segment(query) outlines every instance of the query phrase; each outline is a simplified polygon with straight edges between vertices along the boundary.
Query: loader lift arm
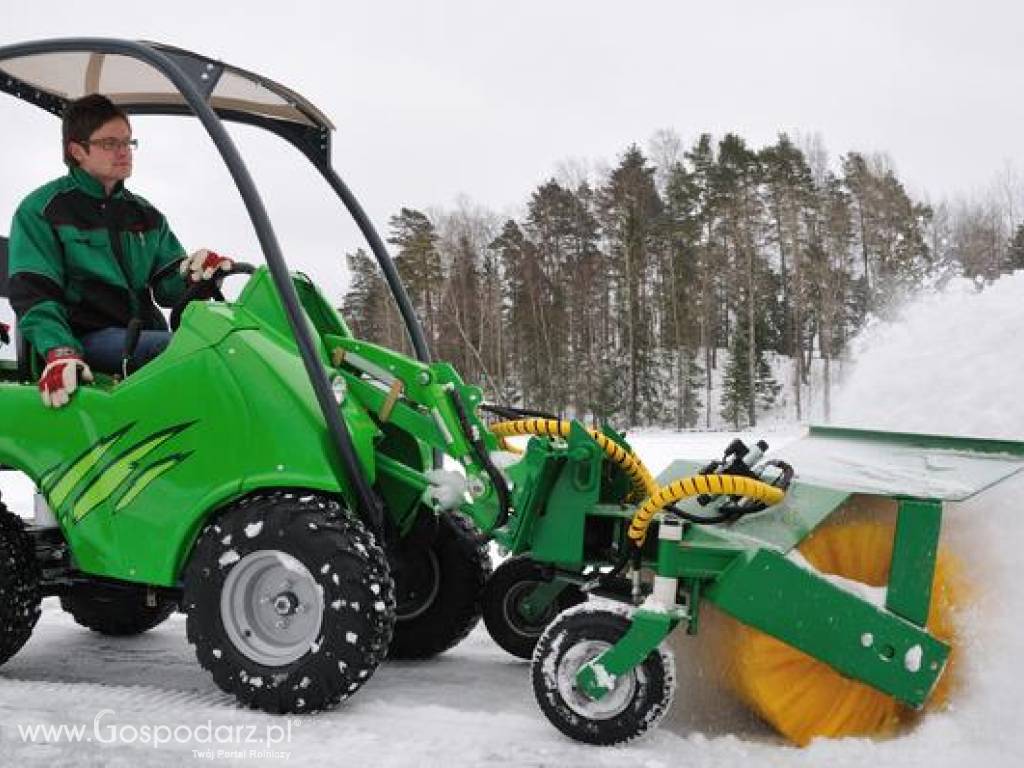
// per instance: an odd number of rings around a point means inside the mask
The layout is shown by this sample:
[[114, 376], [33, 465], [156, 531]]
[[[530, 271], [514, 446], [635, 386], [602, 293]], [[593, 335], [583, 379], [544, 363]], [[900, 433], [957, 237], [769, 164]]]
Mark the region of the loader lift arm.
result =
[[[433, 449], [444, 453], [460, 463], [466, 471], [466, 489], [473, 500], [474, 521], [486, 534], [505, 524], [510, 506], [505, 480], [490, 461], [490, 452], [500, 450], [498, 440], [478, 416], [477, 409], [482, 401], [481, 388], [466, 385], [456, 371], [447, 363], [424, 363], [370, 342], [328, 335], [325, 340], [330, 351], [332, 363], [345, 382], [346, 388], [380, 424], [391, 424]], [[415, 468], [397, 466], [397, 462], [377, 452], [380, 468], [405, 483], [415, 485], [424, 492], [430, 484], [429, 479]]]

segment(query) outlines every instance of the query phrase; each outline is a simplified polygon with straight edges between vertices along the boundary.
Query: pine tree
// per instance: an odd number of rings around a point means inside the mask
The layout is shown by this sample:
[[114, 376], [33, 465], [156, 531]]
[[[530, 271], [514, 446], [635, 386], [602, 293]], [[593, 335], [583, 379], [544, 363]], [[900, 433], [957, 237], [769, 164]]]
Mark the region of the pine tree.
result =
[[692, 167], [691, 178], [697, 205], [696, 216], [700, 231], [696, 253], [696, 278], [698, 289], [694, 299], [694, 310], [697, 317], [698, 338], [697, 345], [702, 350], [705, 391], [704, 427], [712, 427], [712, 372], [716, 367], [717, 344], [723, 334], [718, 309], [719, 288], [724, 278], [725, 249], [721, 247], [716, 235], [719, 210], [725, 202], [717, 194], [715, 180], [716, 159], [711, 135], [705, 133], [700, 136], [685, 157]]
[[879, 262], [879, 275], [882, 281], [878, 292], [885, 307], [891, 306], [894, 299], [901, 299], [920, 285], [931, 265], [931, 255], [924, 237], [925, 228], [933, 213], [928, 206], [913, 202], [893, 170], [887, 168], [882, 176], [881, 187], [884, 214], [880, 231], [881, 248]]
[[[722, 206], [721, 238], [729, 256], [730, 284], [728, 310], [737, 320], [736, 334], [748, 337], [745, 343], [747, 371], [745, 375], [748, 381], [755, 381], [760, 350], [756, 338], [759, 308], [763, 308], [758, 278], [764, 271], [758, 247], [762, 239], [764, 202], [761, 196], [760, 183], [763, 171], [756, 154], [750, 150], [742, 139], [734, 134], [728, 134], [720, 141], [715, 176], [718, 195], [727, 203]], [[754, 396], [747, 397], [747, 421], [751, 427], [756, 425], [756, 405]]]
[[694, 351], [685, 350], [679, 363], [682, 375], [678, 397], [680, 401], [676, 423], [678, 428], [691, 428], [697, 426], [702, 415], [703, 403], [701, 397], [701, 388], [704, 382], [705, 376]]
[[1024, 224], [1020, 224], [1017, 228], [1013, 236], [1008, 245], [1004, 267], [1004, 271], [1010, 272], [1024, 269]]
[[434, 225], [426, 215], [416, 210], [402, 208], [400, 214], [390, 219], [391, 233], [388, 242], [399, 247], [394, 258], [396, 267], [423, 326], [428, 346], [432, 349], [437, 347], [441, 327], [440, 300], [444, 279], [440, 254], [437, 247], [438, 236]]
[[931, 265], [931, 255], [923, 234], [932, 213], [929, 207], [913, 202], [883, 156], [876, 156], [869, 161], [860, 153], [849, 153], [843, 160], [844, 180], [852, 199], [855, 222], [855, 234], [859, 242], [862, 259], [862, 274], [868, 311], [885, 314], [904, 296], [919, 284]]
[[482, 383], [492, 391], [496, 389], [494, 380], [484, 363], [481, 348], [482, 340], [479, 330], [478, 322], [483, 312], [478, 264], [480, 259], [467, 233], [461, 232], [457, 236], [443, 293], [442, 307], [447, 327], [453, 330], [439, 339], [437, 356], [452, 363], [465, 379]]
[[818, 202], [808, 222], [809, 235], [807, 269], [807, 281], [811, 299], [808, 303], [809, 320], [817, 330], [820, 352], [823, 359], [823, 387], [824, 417], [827, 422], [831, 416], [832, 361], [840, 356], [847, 338], [852, 335], [851, 320], [863, 316], [866, 309], [862, 304], [858, 306], [856, 286], [853, 279], [854, 235], [850, 196], [838, 178], [828, 172], [818, 193]]
[[480, 289], [483, 308], [480, 320], [480, 336], [485, 369], [490, 371], [494, 389], [492, 395], [497, 402], [508, 402], [512, 396], [509, 386], [508, 375], [510, 361], [507, 348], [506, 327], [507, 306], [504, 290], [504, 278], [499, 254], [488, 244], [481, 255], [480, 278]]
[[561, 413], [566, 411], [573, 400], [574, 379], [578, 373], [574, 365], [567, 370], [566, 362], [574, 359], [577, 350], [572, 345], [580, 319], [576, 310], [579, 286], [575, 284], [574, 263], [577, 257], [578, 239], [576, 230], [579, 217], [578, 202], [573, 193], [552, 179], [540, 186], [531, 196], [524, 229], [536, 250], [540, 280], [534, 298], [543, 354], [533, 363], [541, 368], [545, 385], [542, 399], [545, 408]]
[[600, 207], [603, 230], [609, 250], [609, 262], [613, 281], [612, 290], [616, 303], [612, 310], [617, 321], [623, 325], [622, 344], [628, 367], [626, 384], [628, 393], [625, 416], [627, 425], [637, 425], [652, 412], [657, 412], [660, 408], [654, 384], [655, 351], [652, 301], [648, 294], [649, 286], [648, 276], [652, 254], [656, 250], [662, 202], [654, 183], [654, 169], [650, 167], [641, 151], [634, 145], [628, 148], [600, 192]]
[[729, 358], [724, 375], [720, 414], [736, 429], [746, 428], [756, 426], [756, 413], [772, 406], [775, 402], [781, 388], [775, 381], [763, 353], [759, 351], [754, 355], [753, 384], [750, 375], [748, 336], [740, 331], [733, 335]]
[[406, 336], [404, 324], [375, 260], [362, 249], [345, 256], [351, 278], [350, 287], [343, 299], [341, 312], [354, 334], [358, 337], [393, 348], [411, 350], [411, 345]]
[[[779, 351], [790, 356], [794, 363], [793, 384], [797, 420], [802, 418], [802, 388], [809, 383], [804, 358], [804, 342], [807, 337], [807, 314], [805, 306], [808, 298], [804, 270], [808, 249], [806, 223], [815, 199], [814, 183], [811, 170], [803, 154], [785, 134], [781, 134], [776, 144], [760, 151], [760, 158], [764, 168], [770, 213], [774, 226], [773, 236], [779, 254], [780, 300], [779, 313], [782, 323], [780, 328]], [[771, 339], [766, 341], [769, 346], [773, 346]]]
[[604, 365], [603, 350], [605, 345], [606, 323], [602, 314], [604, 304], [607, 300], [607, 282], [603, 260], [599, 248], [599, 225], [594, 214], [595, 196], [589, 185], [584, 181], [573, 191], [569, 220], [570, 238], [566, 263], [567, 275], [563, 278], [569, 286], [568, 294], [569, 352], [568, 364], [563, 366], [569, 386], [571, 411], [581, 419], [605, 407], [597, 401], [597, 391], [591, 373]]
[[700, 416], [701, 402], [699, 388], [703, 382], [702, 370], [697, 360], [700, 343], [700, 256], [702, 231], [700, 184], [696, 174], [690, 172], [680, 163], [676, 163], [667, 174], [663, 220], [665, 248], [661, 265], [662, 277], [661, 288], [668, 301], [663, 304], [664, 321], [660, 324], [663, 330], [661, 344], [672, 352], [673, 380], [669, 389], [674, 408], [675, 425], [677, 429], [695, 426]]
[[488, 246], [496, 255], [504, 279], [504, 304], [510, 362], [506, 380], [509, 397], [504, 398], [509, 402], [528, 405], [537, 408], [546, 407], [543, 401], [547, 388], [544, 371], [538, 363], [539, 356], [543, 355], [542, 325], [538, 298], [542, 292], [543, 280], [535, 246], [526, 238], [522, 230], [513, 219], [505, 221], [499, 236]]

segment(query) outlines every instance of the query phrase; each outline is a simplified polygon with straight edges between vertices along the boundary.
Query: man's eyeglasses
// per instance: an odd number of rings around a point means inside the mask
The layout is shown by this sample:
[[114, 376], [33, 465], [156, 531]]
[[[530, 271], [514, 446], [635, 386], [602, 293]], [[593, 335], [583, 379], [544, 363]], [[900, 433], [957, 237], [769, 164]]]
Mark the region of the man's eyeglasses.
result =
[[111, 137], [93, 140], [88, 140], [81, 143], [87, 146], [96, 146], [105, 151], [110, 152], [120, 149], [136, 149], [138, 146], [138, 139], [119, 139]]

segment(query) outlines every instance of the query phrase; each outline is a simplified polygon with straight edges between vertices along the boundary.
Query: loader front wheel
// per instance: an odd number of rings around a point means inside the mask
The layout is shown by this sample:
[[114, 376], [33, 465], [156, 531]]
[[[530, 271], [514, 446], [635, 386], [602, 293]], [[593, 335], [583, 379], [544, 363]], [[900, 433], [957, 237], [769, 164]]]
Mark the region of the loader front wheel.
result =
[[390, 553], [392, 571], [395, 580], [397, 620], [388, 658], [397, 659], [420, 659], [432, 657], [455, 646], [475, 627], [481, 617], [481, 594], [491, 570], [490, 558], [483, 539], [470, 521], [460, 515], [449, 514], [439, 518], [436, 536], [425, 546], [396, 550]]
[[183, 604], [187, 617], [187, 636], [202, 666], [211, 672], [217, 685], [246, 705], [273, 713], [299, 713], [331, 708], [357, 691], [370, 677], [386, 654], [394, 620], [393, 588], [385, 556], [363, 524], [347, 516], [335, 500], [310, 494], [282, 491], [246, 498], [224, 511], [199, 537], [185, 574]]
[[613, 608], [594, 609], [589, 603], [564, 611], [544, 631], [537, 644], [531, 667], [534, 692], [541, 709], [553, 725], [569, 737], [582, 742], [598, 745], [611, 745], [626, 742], [640, 736], [658, 724], [670, 708], [675, 686], [674, 659], [664, 643], [653, 651], [636, 667], [615, 679], [613, 689], [599, 699], [592, 698], [576, 686], [576, 675], [583, 666], [599, 656], [624, 636], [631, 624], [627, 614]]
[[36, 561], [34, 545], [20, 518], [9, 511], [0, 502], [0, 599], [0, 664], [4, 663], [18, 652], [29, 639], [40, 614], [40, 572]]
[[547, 580], [541, 566], [527, 556], [517, 556], [507, 560], [498, 567], [488, 581], [483, 593], [483, 619], [490, 635], [497, 644], [511, 654], [523, 659], [531, 659], [539, 637], [547, 625], [561, 612], [586, 600], [585, 594], [575, 585], [568, 585], [552, 599], [543, 611], [530, 617], [524, 610], [524, 602], [535, 588]]

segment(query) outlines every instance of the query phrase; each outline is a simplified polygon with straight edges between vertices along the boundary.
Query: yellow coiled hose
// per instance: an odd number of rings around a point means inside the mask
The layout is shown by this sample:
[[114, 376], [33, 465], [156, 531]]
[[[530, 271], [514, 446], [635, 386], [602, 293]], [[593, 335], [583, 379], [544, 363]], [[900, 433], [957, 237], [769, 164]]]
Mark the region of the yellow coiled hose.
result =
[[[779, 502], [786, 495], [784, 490], [747, 477], [732, 475], [697, 475], [678, 480], [663, 488], [658, 485], [653, 476], [639, 458], [598, 431], [588, 428], [587, 432], [598, 444], [609, 458], [625, 472], [632, 482], [634, 495], [646, 500], [635, 512], [627, 534], [638, 546], [642, 544], [651, 521], [656, 513], [666, 506], [680, 500], [701, 494], [740, 496], [751, 498], [771, 505]], [[533, 418], [490, 424], [491, 431], [502, 440], [509, 437], [531, 435], [568, 437], [572, 422], [561, 420]]]
[[[659, 487], [650, 472], [639, 458], [597, 430], [587, 428], [587, 432], [598, 444], [607, 456], [624, 471], [632, 483], [634, 494], [641, 499], [654, 495]], [[568, 437], [571, 427], [571, 422], [562, 420], [533, 418], [520, 420], [500, 422], [490, 425], [491, 431], [500, 438], [531, 435]]]
[[772, 505], [781, 501], [785, 494], [785, 490], [745, 476], [709, 474], [692, 476], [675, 481], [667, 486], [659, 489], [644, 502], [633, 516], [627, 535], [639, 545], [643, 543], [650, 523], [656, 513], [668, 505], [684, 499], [703, 494], [716, 495], [743, 496]]

